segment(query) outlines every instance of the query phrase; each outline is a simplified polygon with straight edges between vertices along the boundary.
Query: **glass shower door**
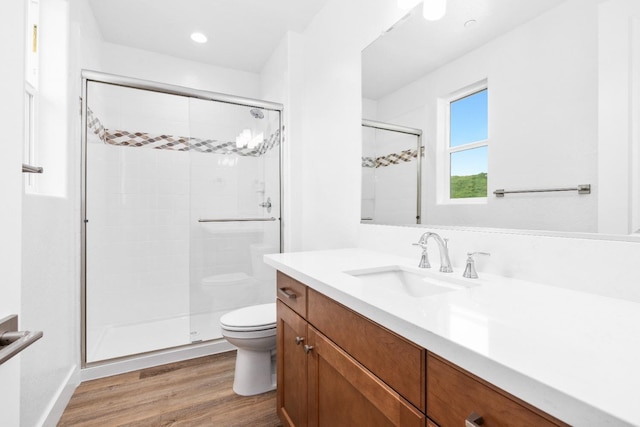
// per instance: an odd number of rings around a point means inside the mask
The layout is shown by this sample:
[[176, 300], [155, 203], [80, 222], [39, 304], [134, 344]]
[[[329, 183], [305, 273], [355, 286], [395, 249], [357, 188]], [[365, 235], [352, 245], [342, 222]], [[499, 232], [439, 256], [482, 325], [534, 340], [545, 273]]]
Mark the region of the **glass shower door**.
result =
[[189, 152], [190, 164], [190, 305], [191, 343], [222, 338], [219, 320], [224, 313], [244, 306], [275, 302], [275, 270], [263, 263], [264, 254], [280, 252], [280, 113], [276, 111], [214, 101], [190, 99], [190, 127], [192, 135]]
[[187, 316], [189, 305], [189, 158], [183, 142], [189, 139], [188, 98], [180, 96], [90, 81], [87, 86], [86, 190], [85, 195], [86, 210], [85, 239], [86, 266], [85, 279], [85, 362], [89, 363], [189, 344], [189, 321]]

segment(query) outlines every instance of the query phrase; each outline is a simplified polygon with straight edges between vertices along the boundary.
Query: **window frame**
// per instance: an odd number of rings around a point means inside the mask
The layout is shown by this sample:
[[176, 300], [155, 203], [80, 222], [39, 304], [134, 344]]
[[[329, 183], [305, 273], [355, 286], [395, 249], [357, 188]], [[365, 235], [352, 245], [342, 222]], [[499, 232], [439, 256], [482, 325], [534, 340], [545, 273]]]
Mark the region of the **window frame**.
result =
[[[27, 0], [26, 13], [25, 57], [24, 72], [25, 83], [24, 88], [24, 123], [23, 146], [23, 163], [30, 165], [38, 165], [38, 122], [39, 118], [38, 109], [40, 99], [39, 90], [39, 62], [40, 40], [39, 30], [40, 12], [39, 6], [40, 0]], [[37, 184], [36, 174], [26, 172], [24, 176], [24, 192], [29, 193], [37, 193]]]
[[[489, 151], [490, 142], [489, 109], [489, 88], [488, 81], [486, 79], [465, 87], [452, 93], [445, 97], [440, 99], [440, 109], [442, 117], [441, 147], [439, 161], [442, 172], [439, 189], [439, 203], [452, 205], [461, 204], [486, 204], [488, 200], [488, 194], [483, 197], [451, 198], [451, 158], [452, 154], [483, 147], [487, 147], [487, 151]], [[487, 139], [451, 147], [451, 104], [459, 100], [483, 91], [487, 89]], [[488, 173], [489, 165], [487, 160], [487, 175]]]

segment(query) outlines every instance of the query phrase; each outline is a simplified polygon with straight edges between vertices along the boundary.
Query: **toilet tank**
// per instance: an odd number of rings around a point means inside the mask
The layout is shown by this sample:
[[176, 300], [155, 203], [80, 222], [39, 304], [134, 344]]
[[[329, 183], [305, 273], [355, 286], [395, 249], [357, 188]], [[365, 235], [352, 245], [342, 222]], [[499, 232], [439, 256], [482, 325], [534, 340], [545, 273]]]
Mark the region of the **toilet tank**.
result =
[[261, 243], [250, 244], [250, 249], [252, 265], [252, 274], [254, 278], [261, 279], [275, 279], [275, 269], [272, 267], [264, 263], [263, 258], [264, 254], [278, 253], [278, 249], [272, 245]]

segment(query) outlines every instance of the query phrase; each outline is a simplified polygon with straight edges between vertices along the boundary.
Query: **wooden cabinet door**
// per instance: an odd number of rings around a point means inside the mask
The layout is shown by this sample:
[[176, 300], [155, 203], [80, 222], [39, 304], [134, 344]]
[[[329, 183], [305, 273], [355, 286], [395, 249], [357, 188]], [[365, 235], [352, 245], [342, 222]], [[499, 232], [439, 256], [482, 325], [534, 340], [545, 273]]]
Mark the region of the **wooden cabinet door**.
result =
[[312, 289], [308, 289], [307, 302], [307, 321], [312, 325], [388, 385], [399, 393], [422, 412], [426, 410], [426, 400], [425, 393], [426, 351], [418, 346]]
[[307, 338], [307, 322], [279, 300], [277, 300], [277, 412], [284, 425], [291, 427], [302, 427], [307, 426], [307, 356], [304, 350]]
[[349, 427], [356, 426], [379, 427], [395, 426], [410, 427], [425, 427], [425, 416], [406, 401], [396, 392], [380, 380], [336, 345], [312, 327], [308, 326], [308, 351], [308, 384], [309, 388], [308, 403], [308, 418], [310, 427]]
[[477, 377], [467, 372], [432, 353], [428, 353], [427, 362], [427, 413], [429, 417], [443, 427], [455, 427], [467, 425], [465, 419], [473, 414], [482, 417], [482, 421], [476, 423], [488, 427], [542, 427], [567, 426], [564, 423]]

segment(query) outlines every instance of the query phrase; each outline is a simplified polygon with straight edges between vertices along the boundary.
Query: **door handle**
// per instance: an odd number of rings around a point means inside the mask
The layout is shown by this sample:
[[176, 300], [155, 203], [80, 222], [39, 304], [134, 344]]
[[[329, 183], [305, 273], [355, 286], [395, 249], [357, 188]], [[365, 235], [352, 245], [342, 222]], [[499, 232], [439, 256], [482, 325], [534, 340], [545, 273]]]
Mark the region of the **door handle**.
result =
[[0, 365], [19, 353], [39, 339], [43, 336], [43, 331], [17, 331], [18, 321], [18, 315], [12, 315], [0, 320]]

